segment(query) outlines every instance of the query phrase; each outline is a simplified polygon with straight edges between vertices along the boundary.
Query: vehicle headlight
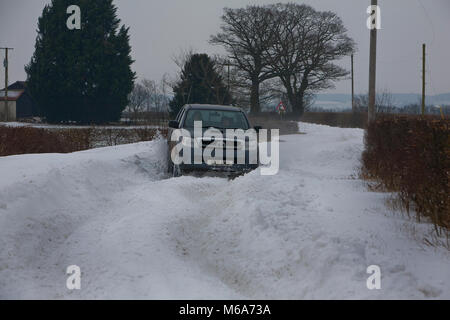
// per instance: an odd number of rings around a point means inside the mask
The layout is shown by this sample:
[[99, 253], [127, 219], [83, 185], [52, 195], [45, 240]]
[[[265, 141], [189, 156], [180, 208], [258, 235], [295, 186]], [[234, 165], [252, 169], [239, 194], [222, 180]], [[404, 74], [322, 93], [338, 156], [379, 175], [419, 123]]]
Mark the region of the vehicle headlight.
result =
[[253, 151], [258, 149], [258, 143], [257, 139], [250, 139], [248, 142], [248, 150], [253, 150]]

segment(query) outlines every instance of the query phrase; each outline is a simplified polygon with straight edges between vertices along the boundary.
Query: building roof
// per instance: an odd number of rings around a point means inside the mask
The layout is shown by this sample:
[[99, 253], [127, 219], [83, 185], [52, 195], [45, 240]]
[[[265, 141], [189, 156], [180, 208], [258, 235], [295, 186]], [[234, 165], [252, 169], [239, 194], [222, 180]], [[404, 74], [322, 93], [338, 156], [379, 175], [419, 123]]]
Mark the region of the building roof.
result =
[[[8, 90], [23, 90], [27, 89], [27, 82], [25, 81], [17, 81], [12, 84], [8, 86]], [[1, 91], [4, 91], [5, 89], [6, 88], [2, 88]]]

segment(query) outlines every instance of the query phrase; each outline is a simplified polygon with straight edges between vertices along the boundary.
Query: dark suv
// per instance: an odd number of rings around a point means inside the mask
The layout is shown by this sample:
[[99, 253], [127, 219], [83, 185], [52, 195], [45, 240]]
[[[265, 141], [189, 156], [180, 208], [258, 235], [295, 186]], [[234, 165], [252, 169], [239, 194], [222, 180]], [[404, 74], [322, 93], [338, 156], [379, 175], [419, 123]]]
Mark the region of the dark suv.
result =
[[[251, 128], [250, 123], [245, 113], [239, 108], [230, 106], [192, 104], [182, 107], [175, 120], [169, 122], [168, 147], [168, 170], [173, 176], [177, 176], [187, 173], [220, 173], [229, 176], [236, 176], [258, 168], [258, 148], [257, 139], [249, 136], [233, 136], [231, 140], [226, 134], [232, 129], [244, 132]], [[183, 144], [191, 147], [191, 161], [175, 165], [172, 160], [171, 155], [172, 150], [181, 141], [171, 141], [171, 136], [175, 129], [183, 129], [190, 134], [192, 138], [184, 138]], [[222, 155], [215, 156], [215, 150], [210, 154], [215, 157], [215, 161], [209, 160], [205, 161], [203, 154], [208, 145], [214, 144], [214, 148], [218, 148], [222, 149]], [[196, 121], [201, 121], [202, 137], [194, 137], [194, 125]], [[208, 130], [211, 130], [222, 133], [223, 138], [207, 137]], [[254, 127], [256, 133], [262, 127]], [[200, 159], [198, 157], [199, 153], [202, 155]]]

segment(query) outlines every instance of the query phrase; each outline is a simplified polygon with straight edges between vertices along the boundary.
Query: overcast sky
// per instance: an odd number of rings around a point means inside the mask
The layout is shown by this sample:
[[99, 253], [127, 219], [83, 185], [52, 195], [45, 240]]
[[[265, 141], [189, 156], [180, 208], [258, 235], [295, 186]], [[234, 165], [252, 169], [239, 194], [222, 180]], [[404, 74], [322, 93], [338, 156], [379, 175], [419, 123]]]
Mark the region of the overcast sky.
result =
[[[421, 43], [427, 43], [427, 78], [429, 94], [450, 92], [450, 0], [379, 0], [381, 11], [381, 29], [378, 34], [378, 57], [377, 90], [389, 90], [393, 93], [419, 93], [421, 89]], [[191, 48], [198, 52], [221, 53], [221, 48], [209, 45], [208, 40], [211, 34], [218, 32], [223, 7], [244, 7], [249, 4], [264, 4], [287, 1], [215, 0], [115, 0], [122, 23], [130, 27], [132, 52], [135, 61], [133, 68], [139, 77], [157, 80], [165, 73], [173, 75], [178, 71], [171, 58], [182, 50]], [[0, 0], [0, 47], [6, 46], [15, 48], [10, 55], [10, 83], [19, 80], [26, 80], [24, 65], [29, 62], [33, 52], [38, 19], [44, 6], [50, 0]], [[319, 10], [330, 10], [335, 12], [342, 18], [350, 36], [357, 42], [358, 50], [355, 59], [355, 69], [356, 91], [360, 93], [367, 92], [368, 80], [369, 31], [366, 27], [368, 0], [306, 0], [293, 2], [309, 4]], [[342, 93], [350, 93], [350, 80], [342, 80], [336, 84], [336, 89], [327, 92]], [[339, 63], [350, 67], [350, 58], [346, 58]], [[0, 83], [2, 88], [4, 81], [4, 69], [1, 68]], [[1, 62], [5, 53], [0, 52]]]

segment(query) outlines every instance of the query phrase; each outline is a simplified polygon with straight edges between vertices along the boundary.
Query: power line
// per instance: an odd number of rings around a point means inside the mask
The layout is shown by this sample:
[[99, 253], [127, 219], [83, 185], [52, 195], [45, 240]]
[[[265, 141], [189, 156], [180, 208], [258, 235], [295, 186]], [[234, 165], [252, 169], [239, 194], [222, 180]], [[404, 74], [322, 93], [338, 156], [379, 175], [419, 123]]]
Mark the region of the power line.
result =
[[[435, 38], [435, 30], [433, 21], [425, 7], [421, 1], [422, 0], [417, 0], [417, 3], [421, 10], [424, 11], [426, 18], [431, 27], [432, 33], [433, 35], [432, 40], [429, 44], [429, 46], [432, 46], [434, 42]], [[414, 54], [407, 54], [391, 59], [378, 59], [378, 62], [387, 63], [391, 63], [393, 64], [399, 61], [402, 61], [406, 59], [415, 59], [418, 57]]]
[[430, 46], [432, 45], [435, 39], [435, 32], [434, 25], [431, 18], [430, 17], [428, 13], [428, 12], [425, 7], [421, 1], [422, 0], [417, 0], [417, 1], [421, 7], [425, 14], [428, 21], [431, 26], [432, 31], [433, 35], [432, 42], [431, 40]]

